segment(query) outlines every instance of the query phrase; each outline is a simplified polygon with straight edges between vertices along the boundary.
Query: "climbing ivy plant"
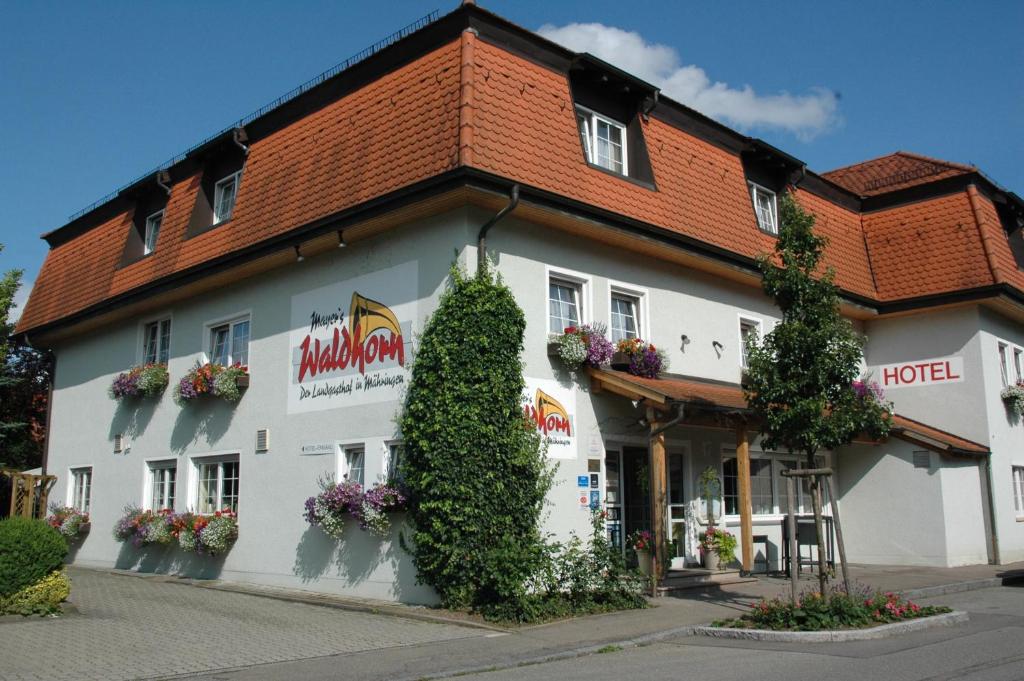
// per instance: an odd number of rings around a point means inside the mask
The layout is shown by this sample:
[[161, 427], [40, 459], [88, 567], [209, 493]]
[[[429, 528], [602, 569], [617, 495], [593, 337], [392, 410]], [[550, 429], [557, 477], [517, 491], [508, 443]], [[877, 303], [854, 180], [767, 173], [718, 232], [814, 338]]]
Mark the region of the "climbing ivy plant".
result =
[[406, 449], [401, 472], [409, 493], [412, 534], [409, 546], [421, 581], [435, 588], [445, 607], [486, 609], [500, 603], [504, 609], [527, 600], [527, 584], [544, 560], [544, 545], [539, 529], [541, 510], [553, 477], [535, 427], [530, 427], [522, 408], [524, 385], [521, 361], [525, 319], [510, 290], [485, 267], [471, 277], [452, 267], [449, 285], [422, 333], [400, 425]]

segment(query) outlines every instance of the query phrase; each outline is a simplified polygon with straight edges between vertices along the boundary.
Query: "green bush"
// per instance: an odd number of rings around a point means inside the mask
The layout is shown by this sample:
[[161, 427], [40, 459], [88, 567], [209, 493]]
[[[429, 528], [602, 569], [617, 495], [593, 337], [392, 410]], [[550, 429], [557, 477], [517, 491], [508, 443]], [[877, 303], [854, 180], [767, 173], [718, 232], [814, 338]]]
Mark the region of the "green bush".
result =
[[24, 588], [35, 584], [62, 566], [68, 551], [68, 546], [61, 534], [44, 521], [16, 517], [0, 521], [0, 597], [11, 596]]
[[10, 596], [0, 598], [0, 614], [41, 615], [53, 614], [60, 612], [60, 604], [67, 599], [70, 592], [70, 581], [66, 574], [63, 570], [57, 570], [36, 583], [22, 589]]
[[540, 513], [553, 476], [535, 428], [528, 425], [521, 406], [524, 389], [521, 360], [525, 319], [509, 288], [485, 270], [470, 278], [453, 267], [450, 284], [421, 335], [401, 423], [405, 452], [400, 469], [410, 497], [409, 518], [413, 526], [411, 549], [420, 581], [434, 587], [445, 607], [478, 609], [499, 603], [515, 612], [528, 604], [527, 583], [542, 563], [543, 545], [539, 530]]

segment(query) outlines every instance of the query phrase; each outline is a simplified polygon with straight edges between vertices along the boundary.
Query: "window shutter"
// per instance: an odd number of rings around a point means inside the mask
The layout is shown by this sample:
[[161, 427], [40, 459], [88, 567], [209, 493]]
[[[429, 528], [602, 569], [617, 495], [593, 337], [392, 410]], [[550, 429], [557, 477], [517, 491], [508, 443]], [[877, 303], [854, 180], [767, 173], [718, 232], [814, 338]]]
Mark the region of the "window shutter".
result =
[[269, 449], [269, 429], [259, 429], [256, 433], [256, 452], [267, 452]]

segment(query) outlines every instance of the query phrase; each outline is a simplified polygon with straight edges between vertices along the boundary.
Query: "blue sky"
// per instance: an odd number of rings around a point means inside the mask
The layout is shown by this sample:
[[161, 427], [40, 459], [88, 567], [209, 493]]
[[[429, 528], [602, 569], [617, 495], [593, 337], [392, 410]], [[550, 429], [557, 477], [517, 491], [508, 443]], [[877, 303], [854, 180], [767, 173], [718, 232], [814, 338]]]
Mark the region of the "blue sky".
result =
[[[1024, 24], [1024, 3], [1017, 0], [811, 2], [766, 3], [760, 2], [542, 2], [538, 0], [480, 0], [481, 5], [526, 27], [590, 49], [664, 87], [666, 92], [750, 134], [759, 136], [822, 171], [902, 149], [978, 166], [1006, 188], [1024, 195], [1024, 51], [1019, 36]], [[434, 9], [451, 11], [453, 1], [327, 2], [123, 2], [85, 3], [0, 0], [0, 183], [3, 199], [0, 203], [0, 271], [23, 267], [27, 281], [34, 279], [47, 248], [38, 235], [63, 224], [72, 213], [327, 68]]]

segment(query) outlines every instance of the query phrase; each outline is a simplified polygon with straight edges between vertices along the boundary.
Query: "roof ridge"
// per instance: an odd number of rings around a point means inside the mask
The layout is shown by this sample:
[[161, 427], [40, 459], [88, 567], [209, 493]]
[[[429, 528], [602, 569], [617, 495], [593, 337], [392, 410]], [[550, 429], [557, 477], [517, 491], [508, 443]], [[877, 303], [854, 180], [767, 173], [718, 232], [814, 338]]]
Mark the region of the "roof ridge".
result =
[[977, 172], [977, 167], [972, 165], [967, 165], [941, 159], [903, 150], [896, 150], [896, 151], [835, 168], [827, 171], [822, 171], [819, 175], [826, 176], [834, 174], [894, 157], [903, 157], [945, 166], [949, 168], [973, 172]]

